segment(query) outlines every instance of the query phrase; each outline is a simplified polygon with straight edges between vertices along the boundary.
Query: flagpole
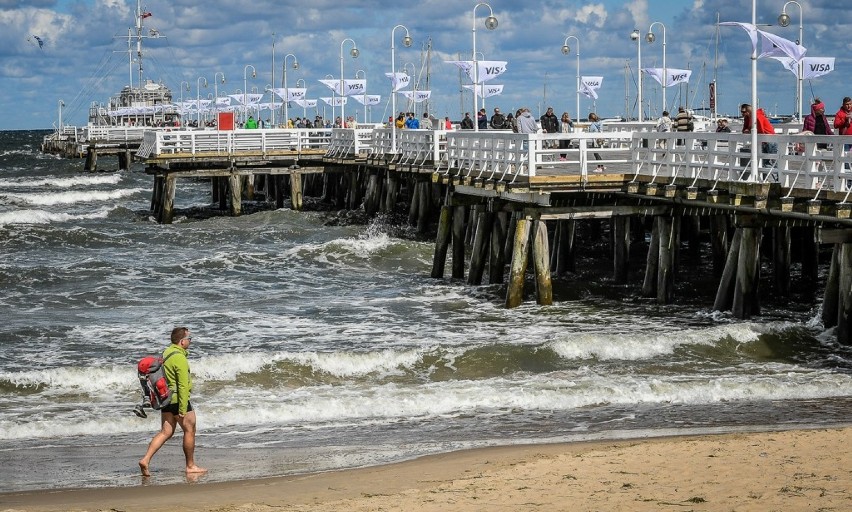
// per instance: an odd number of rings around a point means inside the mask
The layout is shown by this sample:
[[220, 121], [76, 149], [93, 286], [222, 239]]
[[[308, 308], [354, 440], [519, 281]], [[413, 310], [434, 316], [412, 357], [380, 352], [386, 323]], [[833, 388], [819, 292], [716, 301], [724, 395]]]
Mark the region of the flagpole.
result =
[[[753, 49], [751, 57], [751, 101], [752, 107], [751, 120], [751, 166], [750, 181], [755, 184], [758, 180], [758, 151], [757, 142], [758, 138], [757, 129], [757, 111], [758, 107], [757, 102], [757, 45], [753, 43]], [[756, 0], [752, 0], [752, 25], [756, 30]]]
[[474, 112], [476, 118], [474, 121], [474, 130], [478, 132], [478, 93], [477, 89], [478, 85], [478, 64], [476, 58], [476, 9], [481, 6], [487, 6], [489, 10], [489, 15], [486, 19], [485, 26], [488, 30], [494, 30], [498, 25], [498, 20], [493, 15], [493, 11], [490, 5], [485, 2], [480, 2], [474, 6], [473, 11], [472, 38], [472, 48], [474, 92], [473, 98]]
[[562, 49], [562, 53], [566, 55], [570, 52], [570, 48], [568, 45], [568, 40], [573, 38], [577, 42], [576, 53], [576, 104], [575, 119], [581, 119], [580, 110], [580, 82], [581, 78], [580, 71], [580, 46], [579, 39], [573, 35], [568, 35], [565, 39]]

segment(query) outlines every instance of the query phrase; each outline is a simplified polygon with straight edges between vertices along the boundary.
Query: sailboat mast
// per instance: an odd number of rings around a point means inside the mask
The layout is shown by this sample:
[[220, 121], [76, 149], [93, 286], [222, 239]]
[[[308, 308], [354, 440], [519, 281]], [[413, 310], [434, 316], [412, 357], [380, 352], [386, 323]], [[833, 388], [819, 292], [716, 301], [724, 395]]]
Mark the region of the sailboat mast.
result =
[[138, 63], [138, 70], [139, 78], [138, 82], [140, 88], [143, 84], [143, 63], [142, 40], [142, 19], [141, 0], [137, 0], [137, 6], [135, 19], [136, 33], [136, 51]]

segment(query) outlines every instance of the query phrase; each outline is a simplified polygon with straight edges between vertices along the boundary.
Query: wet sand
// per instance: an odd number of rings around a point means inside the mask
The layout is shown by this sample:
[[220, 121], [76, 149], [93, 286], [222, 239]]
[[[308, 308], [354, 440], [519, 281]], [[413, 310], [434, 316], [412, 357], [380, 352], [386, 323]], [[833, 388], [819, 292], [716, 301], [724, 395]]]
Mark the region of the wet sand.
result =
[[279, 511], [416, 511], [668, 511], [786, 511], [799, 510], [852, 511], [852, 428], [839, 428], [658, 438], [635, 440], [486, 448], [424, 457], [413, 461], [368, 468], [307, 475], [217, 483], [189, 482], [185, 484], [0, 494], [0, 511], [93, 511], [161, 512], [178, 510], [220, 512]]

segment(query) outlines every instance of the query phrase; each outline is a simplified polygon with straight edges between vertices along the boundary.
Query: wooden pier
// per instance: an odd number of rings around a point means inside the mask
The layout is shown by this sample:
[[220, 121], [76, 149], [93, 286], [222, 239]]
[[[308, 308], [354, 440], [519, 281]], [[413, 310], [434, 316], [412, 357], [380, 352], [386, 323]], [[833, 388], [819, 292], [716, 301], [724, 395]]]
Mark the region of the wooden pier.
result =
[[[322, 182], [314, 191], [339, 207], [362, 208], [370, 215], [394, 210], [400, 202], [408, 203], [409, 221], [423, 234], [438, 224], [431, 276], [443, 278], [449, 253], [452, 261], [451, 277], [480, 285], [488, 269], [488, 283], [506, 283], [506, 307], [516, 307], [526, 299], [528, 286], [538, 305], [553, 303], [552, 278], [574, 269], [578, 245], [575, 235], [578, 222], [609, 222], [613, 280], [620, 284], [629, 280], [631, 240], [650, 231], [641, 292], [661, 304], [673, 303], [680, 262], [699, 248], [699, 233], [706, 233], [718, 284], [713, 308], [744, 319], [760, 313], [760, 274], [763, 267], [772, 269], [773, 294], [789, 296], [793, 253], [801, 271], [800, 281], [817, 288], [819, 247], [830, 245], [832, 254], [821, 318], [843, 343], [852, 343], [852, 222], [849, 199], [852, 192], [852, 156], [838, 137], [790, 134], [759, 137], [777, 143], [778, 154], [750, 153], [748, 135], [705, 133], [654, 133], [645, 125], [614, 123], [606, 133], [542, 134], [525, 135], [502, 131], [399, 130], [394, 140], [390, 129], [270, 130], [147, 132], [137, 154], [154, 178], [152, 209], [161, 223], [172, 221], [176, 178], [211, 177], [213, 202], [239, 215], [241, 200], [258, 191], [280, 208], [288, 192], [293, 210], [301, 209], [306, 174]], [[758, 175], [751, 175], [750, 157], [759, 161]], [[559, 148], [559, 140], [568, 140], [568, 148]]]

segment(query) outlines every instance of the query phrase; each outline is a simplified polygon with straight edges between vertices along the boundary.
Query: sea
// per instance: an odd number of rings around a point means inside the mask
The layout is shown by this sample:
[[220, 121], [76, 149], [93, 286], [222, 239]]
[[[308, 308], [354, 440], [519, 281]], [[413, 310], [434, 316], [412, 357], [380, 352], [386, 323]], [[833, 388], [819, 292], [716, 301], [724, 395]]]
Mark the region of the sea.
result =
[[643, 249], [638, 241], [628, 285], [614, 283], [607, 246], [589, 237], [578, 243], [577, 271], [554, 279], [554, 305], [537, 306], [530, 290], [522, 307], [505, 309], [505, 284], [468, 285], [464, 280], [430, 277], [435, 238], [408, 227], [405, 213], [369, 217], [335, 210], [308, 196], [305, 211], [259, 205], [238, 218], [213, 211], [208, 180], [179, 179], [174, 224], [159, 225], [150, 213], [152, 179], [138, 162], [125, 172], [105, 156], [99, 172], [84, 172], [83, 162], [40, 153], [43, 131], [2, 131], [0, 141], [0, 492], [185, 483], [179, 433], [153, 458], [151, 479], [141, 479], [137, 464], [159, 424], [157, 412], [140, 419], [131, 410], [142, 400], [135, 365], [142, 356], [161, 353], [174, 326], [187, 326], [193, 334], [190, 358], [198, 426], [196, 463], [209, 469], [202, 482], [299, 474], [374, 465], [476, 447], [848, 425], [852, 411], [852, 351], [820, 324], [820, 292], [784, 301], [765, 291], [761, 314], [745, 321], [712, 309], [714, 286], [708, 262], [683, 260], [672, 305], [641, 297]]

